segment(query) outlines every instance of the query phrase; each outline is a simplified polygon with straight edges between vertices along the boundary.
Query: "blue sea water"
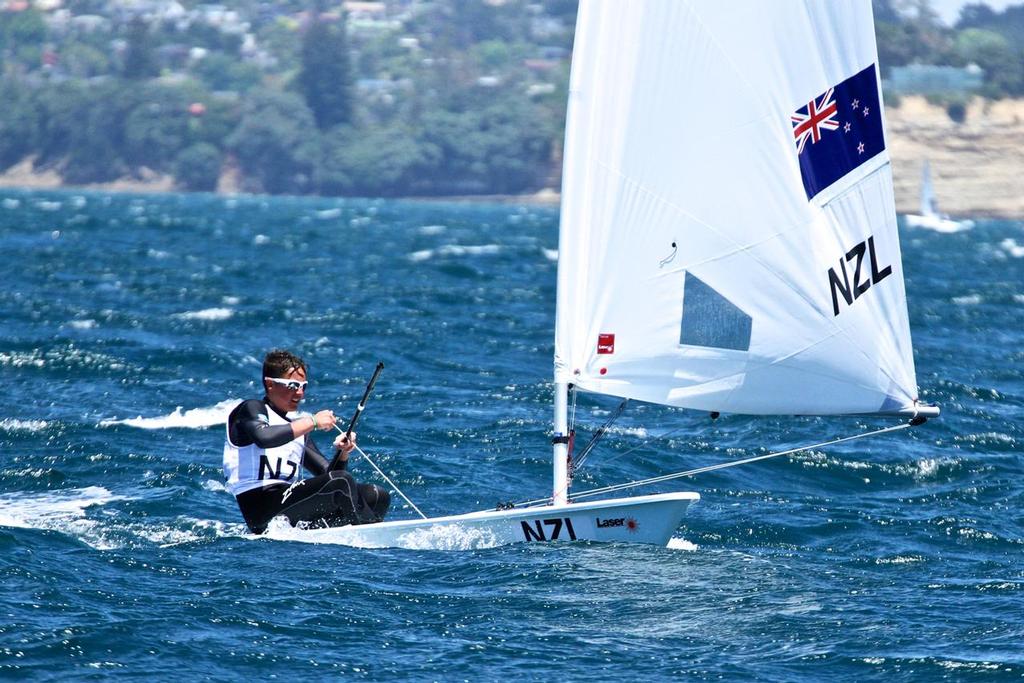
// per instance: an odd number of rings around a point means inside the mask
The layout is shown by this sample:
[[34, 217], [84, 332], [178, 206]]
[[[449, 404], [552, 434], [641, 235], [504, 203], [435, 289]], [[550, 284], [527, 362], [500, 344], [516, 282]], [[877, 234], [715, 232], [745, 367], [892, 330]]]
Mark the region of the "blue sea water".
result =
[[[0, 518], [0, 679], [31, 680], [304, 678], [357, 680], [638, 679], [817, 681], [1017, 680], [1024, 677], [1024, 469], [1020, 460], [1024, 400], [1024, 223], [986, 220], [964, 233], [902, 232], [921, 397], [943, 405], [943, 417], [915, 429], [664, 484], [644, 492], [697, 489], [702, 495], [668, 548], [611, 544], [521, 545], [493, 548], [370, 549], [249, 536], [221, 477], [222, 421], [234, 400], [258, 396], [261, 354], [279, 345], [304, 355], [312, 371], [306, 406], [350, 415], [378, 359], [387, 365], [360, 425], [360, 443], [414, 502], [430, 515], [459, 513], [547, 494], [550, 477], [550, 393], [557, 211], [529, 206], [186, 195], [141, 196], [7, 190], [0, 193], [0, 244], [5, 262], [0, 298]], [[591, 458], [577, 486], [588, 488], [825, 440], [888, 424], [865, 419], [755, 418], [635, 406]], [[581, 433], [600, 425], [616, 402], [587, 397], [579, 405]], [[354, 463], [359, 479], [375, 481], [370, 467]], [[415, 516], [396, 501], [393, 518]]]

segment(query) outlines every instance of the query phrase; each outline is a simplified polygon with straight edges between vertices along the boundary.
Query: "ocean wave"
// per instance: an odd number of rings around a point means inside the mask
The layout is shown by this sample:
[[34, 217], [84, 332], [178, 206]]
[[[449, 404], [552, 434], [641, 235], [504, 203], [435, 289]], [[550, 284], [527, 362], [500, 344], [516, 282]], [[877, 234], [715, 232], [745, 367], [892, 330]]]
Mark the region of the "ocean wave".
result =
[[234, 310], [230, 308], [217, 307], [194, 311], [190, 311], [174, 314], [172, 317], [185, 320], [195, 320], [216, 321], [230, 319], [234, 314]]
[[339, 218], [342, 214], [342, 209], [338, 207], [314, 211], [316, 218], [322, 220], [329, 220]]
[[436, 249], [429, 249], [413, 252], [408, 255], [410, 261], [417, 262], [429, 260], [435, 257], [492, 255], [500, 253], [502, 246], [495, 244], [488, 244], [486, 245], [473, 245], [469, 246], [457, 245], [446, 245]]
[[84, 488], [24, 494], [0, 494], [0, 526], [55, 531], [75, 537], [94, 548], [104, 550], [115, 548], [119, 545], [111, 541], [98, 521], [86, 518], [86, 508], [100, 506], [129, 498], [112, 494], [108, 489], [98, 486], [90, 486]]
[[37, 432], [45, 430], [48, 426], [48, 422], [41, 420], [22, 420], [14, 418], [5, 418], [0, 420], [0, 430], [10, 432]]
[[691, 551], [695, 551], [699, 549], [699, 546], [685, 539], [672, 537], [667, 544], [667, 548], [675, 550]]
[[98, 426], [103, 427], [118, 425], [124, 425], [144, 429], [156, 429], [181, 428], [200, 429], [225, 424], [229, 413], [239, 403], [241, 399], [228, 399], [209, 407], [191, 409], [183, 412], [180, 406], [167, 415], [145, 418], [140, 415], [134, 418], [102, 420]]
[[1015, 258], [1024, 258], [1024, 246], [1018, 244], [1015, 239], [1007, 238], [1002, 240], [999, 245], [1006, 253]]

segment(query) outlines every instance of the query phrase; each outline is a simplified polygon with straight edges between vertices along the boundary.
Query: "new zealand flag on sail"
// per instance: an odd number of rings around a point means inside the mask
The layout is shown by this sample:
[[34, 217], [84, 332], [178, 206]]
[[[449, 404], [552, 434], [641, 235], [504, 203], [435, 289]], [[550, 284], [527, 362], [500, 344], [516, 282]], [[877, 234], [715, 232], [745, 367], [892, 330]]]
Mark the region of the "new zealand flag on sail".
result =
[[885, 149], [876, 70], [874, 64], [829, 89], [797, 110], [791, 117], [804, 188], [809, 199]]

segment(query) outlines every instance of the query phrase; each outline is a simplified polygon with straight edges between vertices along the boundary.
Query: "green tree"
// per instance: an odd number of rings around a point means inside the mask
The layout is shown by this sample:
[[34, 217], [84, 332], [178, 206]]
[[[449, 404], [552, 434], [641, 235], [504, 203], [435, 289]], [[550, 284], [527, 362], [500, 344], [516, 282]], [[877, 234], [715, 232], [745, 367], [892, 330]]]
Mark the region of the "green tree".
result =
[[472, 103], [462, 108], [428, 112], [424, 117], [423, 139], [431, 141], [440, 148], [441, 158], [434, 179], [436, 192], [461, 194], [476, 193], [516, 193], [539, 185], [548, 171], [555, 123], [541, 115], [541, 110], [516, 92], [487, 92], [477, 94]]
[[47, 28], [40, 12], [34, 9], [12, 12], [0, 12], [0, 53], [5, 54], [5, 60], [11, 58], [24, 69], [35, 69], [39, 66], [43, 46], [47, 38]]
[[344, 14], [339, 22], [328, 23], [319, 11], [315, 11], [303, 37], [301, 52], [301, 67], [297, 79], [297, 86], [313, 115], [318, 128], [324, 130], [350, 121], [352, 112], [351, 90], [352, 82], [349, 53], [347, 45]]
[[198, 143], [185, 149], [178, 155], [174, 165], [174, 176], [179, 187], [188, 191], [212, 191], [216, 189], [220, 174], [222, 162], [222, 154], [215, 146], [205, 143]]
[[261, 76], [259, 69], [254, 65], [239, 61], [238, 57], [218, 52], [207, 54], [192, 70], [211, 91], [231, 91], [243, 93], [259, 83]]
[[11, 80], [5, 80], [0, 83], [0, 100], [5, 104], [0, 109], [0, 169], [4, 170], [17, 163], [34, 151], [39, 135], [38, 115], [32, 94], [27, 87]]
[[158, 75], [159, 70], [148, 25], [141, 18], [135, 17], [129, 24], [126, 37], [127, 45], [125, 49], [123, 67], [123, 74], [125, 78], [135, 80], [146, 79]]
[[131, 109], [124, 123], [124, 159], [133, 168], [144, 166], [158, 171], [167, 171], [182, 148], [188, 144], [190, 115], [187, 107], [194, 99], [185, 88], [153, 84], [142, 88], [139, 94], [140, 102]]
[[73, 126], [68, 141], [68, 151], [62, 170], [62, 179], [72, 184], [109, 182], [127, 174], [127, 167], [121, 155], [124, 141], [123, 122], [134, 101], [130, 93], [116, 84], [110, 83], [90, 90], [77, 104]]
[[430, 188], [429, 179], [439, 159], [439, 150], [431, 144], [420, 141], [411, 129], [400, 124], [359, 131], [342, 125], [325, 133], [315, 177], [318, 191], [326, 195], [387, 196], [406, 196], [425, 192]]
[[234, 154], [245, 177], [247, 190], [272, 193], [304, 193], [309, 191], [317, 154], [318, 137], [312, 114], [301, 98], [293, 94], [269, 90], [256, 90], [251, 93], [245, 104], [240, 124], [227, 140], [228, 147]]
[[1024, 63], [1019, 52], [1012, 47], [1007, 39], [998, 33], [984, 29], [968, 28], [958, 33], [956, 41], [956, 53], [966, 63], [975, 63], [985, 71], [985, 94], [992, 97], [1024, 94]]

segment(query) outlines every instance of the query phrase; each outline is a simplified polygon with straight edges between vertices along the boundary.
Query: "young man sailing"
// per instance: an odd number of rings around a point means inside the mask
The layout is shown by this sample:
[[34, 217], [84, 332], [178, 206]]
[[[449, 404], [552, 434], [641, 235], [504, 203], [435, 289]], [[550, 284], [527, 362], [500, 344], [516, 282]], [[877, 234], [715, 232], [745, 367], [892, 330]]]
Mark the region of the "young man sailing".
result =
[[[289, 418], [287, 413], [294, 413], [303, 399], [308, 382], [306, 365], [301, 358], [285, 350], [272, 350], [264, 359], [262, 375], [265, 392], [264, 398], [246, 400], [234, 408], [228, 418], [223, 464], [228, 489], [234, 494], [247, 525], [253, 533], [263, 533], [273, 516], [284, 515], [293, 526], [302, 521], [318, 527], [377, 522], [382, 520], [390, 505], [390, 494], [385, 490], [372, 484], [358, 484], [346, 468], [349, 454], [355, 447], [356, 434], [340, 435], [334, 441], [336, 452], [334, 470], [311, 438], [312, 431], [334, 429], [337, 421], [331, 410], [321, 410], [309, 417]], [[302, 480], [300, 472], [303, 466], [315, 476]]]

